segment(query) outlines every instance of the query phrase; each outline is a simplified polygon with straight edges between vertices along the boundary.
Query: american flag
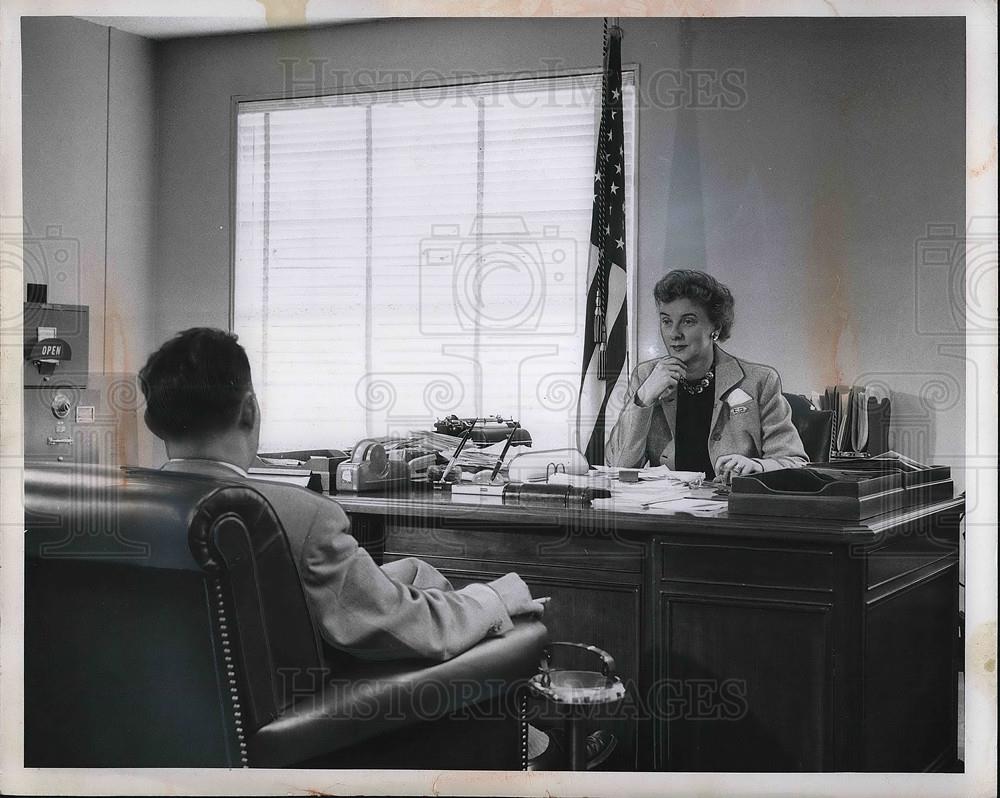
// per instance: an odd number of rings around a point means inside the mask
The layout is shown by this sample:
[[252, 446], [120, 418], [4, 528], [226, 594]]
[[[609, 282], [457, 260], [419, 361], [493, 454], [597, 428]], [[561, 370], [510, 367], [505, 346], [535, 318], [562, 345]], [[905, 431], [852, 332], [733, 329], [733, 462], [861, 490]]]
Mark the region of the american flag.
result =
[[606, 437], [616, 417], [614, 402], [622, 396], [628, 376], [626, 365], [627, 337], [625, 215], [625, 169], [620, 27], [605, 28], [602, 110], [597, 143], [590, 250], [589, 255], [586, 325], [577, 421], [578, 444], [592, 465], [604, 464]]

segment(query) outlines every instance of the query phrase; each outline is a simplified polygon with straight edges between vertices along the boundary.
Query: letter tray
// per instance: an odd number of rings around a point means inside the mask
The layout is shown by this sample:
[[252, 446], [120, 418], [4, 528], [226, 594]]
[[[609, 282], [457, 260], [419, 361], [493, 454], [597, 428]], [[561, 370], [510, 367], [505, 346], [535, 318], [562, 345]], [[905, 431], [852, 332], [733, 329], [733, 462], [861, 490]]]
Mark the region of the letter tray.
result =
[[954, 484], [948, 466], [934, 466], [918, 471], [906, 472], [886, 461], [869, 460], [846, 463], [817, 463], [805, 468], [787, 469], [734, 478], [728, 508], [729, 514], [806, 517], [854, 521], [862, 520], [894, 510], [949, 499], [954, 495]]

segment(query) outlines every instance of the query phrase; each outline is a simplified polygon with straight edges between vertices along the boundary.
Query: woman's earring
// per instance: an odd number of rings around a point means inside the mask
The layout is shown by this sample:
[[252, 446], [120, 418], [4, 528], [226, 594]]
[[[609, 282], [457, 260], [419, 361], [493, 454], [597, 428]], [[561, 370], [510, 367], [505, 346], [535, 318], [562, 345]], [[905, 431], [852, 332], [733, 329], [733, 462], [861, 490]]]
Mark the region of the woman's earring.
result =
[[718, 340], [719, 336], [719, 332], [717, 331], [712, 331], [714, 332], [710, 335], [713, 341]]

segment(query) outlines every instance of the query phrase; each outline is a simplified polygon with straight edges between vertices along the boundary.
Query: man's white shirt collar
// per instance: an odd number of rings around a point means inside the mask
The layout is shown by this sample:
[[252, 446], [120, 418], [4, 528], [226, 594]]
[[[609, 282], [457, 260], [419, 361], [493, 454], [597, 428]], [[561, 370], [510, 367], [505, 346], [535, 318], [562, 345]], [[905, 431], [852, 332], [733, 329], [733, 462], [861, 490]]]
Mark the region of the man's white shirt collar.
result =
[[249, 478], [248, 472], [235, 464], [224, 461], [202, 458], [172, 458], [167, 462], [174, 463], [211, 463], [223, 466], [235, 472], [244, 478]]

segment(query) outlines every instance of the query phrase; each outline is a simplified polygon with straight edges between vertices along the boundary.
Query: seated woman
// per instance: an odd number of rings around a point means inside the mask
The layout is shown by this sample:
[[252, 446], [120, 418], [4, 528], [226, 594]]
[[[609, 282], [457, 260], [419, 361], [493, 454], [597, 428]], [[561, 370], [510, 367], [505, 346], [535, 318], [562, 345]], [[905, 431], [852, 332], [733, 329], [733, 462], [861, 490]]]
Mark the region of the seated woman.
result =
[[728, 340], [734, 320], [734, 299], [728, 288], [704, 272], [674, 269], [661, 279], [653, 289], [660, 320], [660, 334], [668, 354], [639, 364], [631, 376], [624, 406], [607, 445], [607, 464], [623, 467], [638, 467], [647, 463], [687, 471], [704, 471], [707, 478], [742, 475], [804, 465], [807, 460], [800, 437], [792, 423], [790, 406], [782, 395], [779, 376], [772, 367], [740, 360], [721, 349], [716, 343]]

